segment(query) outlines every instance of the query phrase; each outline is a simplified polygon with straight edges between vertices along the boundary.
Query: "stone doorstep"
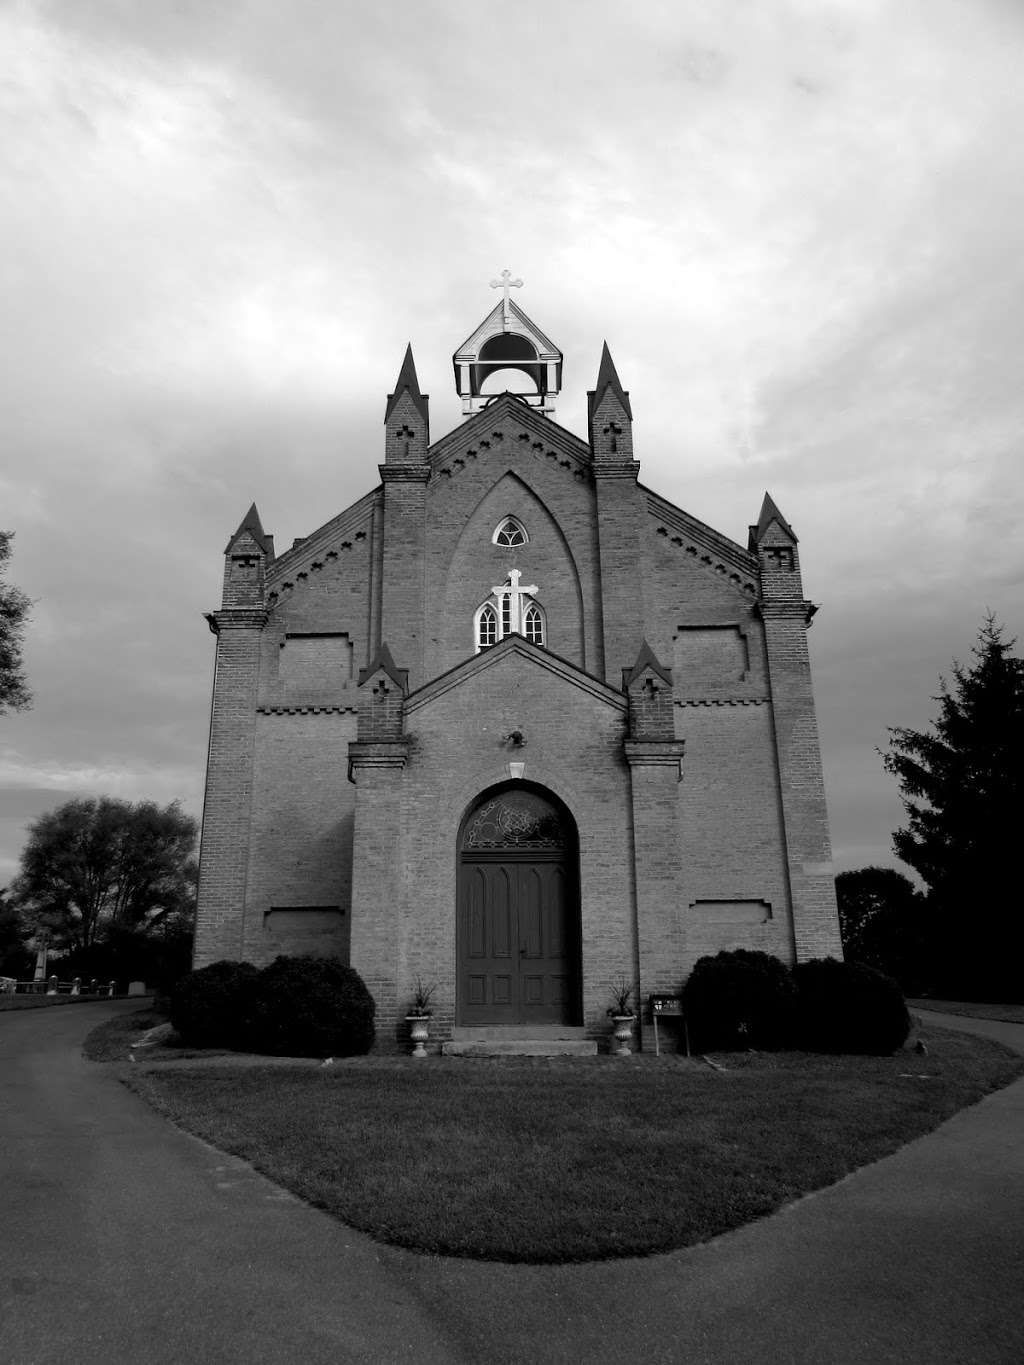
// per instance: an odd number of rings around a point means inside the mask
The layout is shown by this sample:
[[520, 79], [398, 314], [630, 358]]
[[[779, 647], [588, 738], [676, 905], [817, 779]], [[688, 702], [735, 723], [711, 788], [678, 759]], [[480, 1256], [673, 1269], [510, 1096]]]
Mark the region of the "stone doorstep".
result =
[[596, 1041], [587, 1038], [585, 1028], [560, 1025], [493, 1025], [489, 1026], [456, 1026], [452, 1032], [452, 1038], [442, 1043], [441, 1051], [444, 1056], [498, 1057], [503, 1056], [594, 1056], [598, 1050]]
[[563, 1038], [558, 1039], [514, 1038], [510, 1039], [483, 1039], [475, 1041], [451, 1039], [441, 1044], [441, 1055], [448, 1057], [494, 1057], [515, 1056], [538, 1057], [573, 1056], [596, 1056], [599, 1051], [596, 1040]]

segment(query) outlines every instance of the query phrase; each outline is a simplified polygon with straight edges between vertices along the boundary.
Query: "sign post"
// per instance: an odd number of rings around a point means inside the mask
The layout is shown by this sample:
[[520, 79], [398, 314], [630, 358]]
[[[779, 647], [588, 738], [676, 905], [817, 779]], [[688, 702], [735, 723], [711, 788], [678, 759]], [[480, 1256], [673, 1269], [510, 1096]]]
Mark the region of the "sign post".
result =
[[686, 1056], [690, 1055], [688, 1030], [681, 996], [652, 994], [649, 998], [651, 1014], [654, 1029], [655, 1045], [655, 1055], [660, 1057], [660, 1042], [658, 1028], [659, 1019], [670, 1017], [681, 1018], [683, 1022]]

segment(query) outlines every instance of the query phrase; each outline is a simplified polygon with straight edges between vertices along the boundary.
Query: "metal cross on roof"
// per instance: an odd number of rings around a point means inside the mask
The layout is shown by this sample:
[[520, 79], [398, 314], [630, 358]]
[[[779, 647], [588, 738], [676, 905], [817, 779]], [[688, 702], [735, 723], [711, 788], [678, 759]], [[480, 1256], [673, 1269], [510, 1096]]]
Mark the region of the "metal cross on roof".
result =
[[522, 287], [524, 282], [521, 278], [512, 279], [510, 270], [506, 268], [501, 273], [500, 278], [491, 281], [490, 288], [503, 288], [503, 322], [506, 328], [510, 322], [509, 297], [509, 289]]

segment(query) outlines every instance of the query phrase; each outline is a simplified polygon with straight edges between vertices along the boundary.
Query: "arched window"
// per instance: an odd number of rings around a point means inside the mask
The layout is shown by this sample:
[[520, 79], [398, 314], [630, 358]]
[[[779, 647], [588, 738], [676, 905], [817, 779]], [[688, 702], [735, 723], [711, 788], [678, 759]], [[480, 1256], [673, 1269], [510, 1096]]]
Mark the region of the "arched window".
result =
[[535, 605], [530, 605], [525, 612], [524, 627], [524, 634], [527, 640], [535, 644], [544, 645], [544, 638], [543, 619], [540, 609]]
[[494, 606], [487, 602], [477, 613], [475, 628], [477, 647], [477, 652], [498, 643], [498, 619]]
[[492, 536], [492, 543], [504, 547], [516, 547], [525, 545], [528, 541], [528, 536], [522, 524], [517, 518], [509, 516], [502, 521], [496, 529]]

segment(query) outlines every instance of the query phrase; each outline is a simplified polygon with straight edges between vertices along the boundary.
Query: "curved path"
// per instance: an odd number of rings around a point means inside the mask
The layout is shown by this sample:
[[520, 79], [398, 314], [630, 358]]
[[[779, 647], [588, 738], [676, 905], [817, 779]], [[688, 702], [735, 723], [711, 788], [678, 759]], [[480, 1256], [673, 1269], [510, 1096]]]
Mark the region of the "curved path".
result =
[[[1024, 1357], [1024, 1080], [996, 1093], [896, 1154], [772, 1217], [687, 1251], [643, 1260], [550, 1268], [505, 1266], [420, 1256], [381, 1247], [295, 1199], [244, 1164], [169, 1126], [102, 1067], [80, 1059], [80, 1040], [102, 1018], [139, 1007], [133, 1002], [0, 1014], [0, 1356], [19, 1365], [144, 1361], [149, 1365], [393, 1362], [619, 1362], [630, 1357], [646, 1364], [785, 1365], [916, 1365], [1017, 1365]], [[935, 1015], [921, 1017], [1001, 1039], [1024, 1051], [1024, 1026]]]

